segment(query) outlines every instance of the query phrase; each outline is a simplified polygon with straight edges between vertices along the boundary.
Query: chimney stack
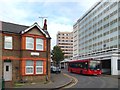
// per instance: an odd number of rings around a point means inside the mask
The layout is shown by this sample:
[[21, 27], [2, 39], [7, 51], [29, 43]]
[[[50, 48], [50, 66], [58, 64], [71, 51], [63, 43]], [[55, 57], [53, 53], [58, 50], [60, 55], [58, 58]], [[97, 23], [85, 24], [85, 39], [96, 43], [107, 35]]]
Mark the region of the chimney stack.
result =
[[43, 30], [47, 30], [47, 20], [45, 18], [44, 23]]

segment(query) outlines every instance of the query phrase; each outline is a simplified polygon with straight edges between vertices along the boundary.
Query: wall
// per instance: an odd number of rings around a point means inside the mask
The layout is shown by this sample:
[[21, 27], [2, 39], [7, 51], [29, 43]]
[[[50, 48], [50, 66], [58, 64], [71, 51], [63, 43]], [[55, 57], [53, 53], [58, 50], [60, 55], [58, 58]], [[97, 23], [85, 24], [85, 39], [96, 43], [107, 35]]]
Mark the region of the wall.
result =
[[[5, 82], [5, 87], [9, 87], [7, 88], [11, 87], [13, 87], [11, 86], [15, 83], [13, 82], [18, 82], [20, 78], [20, 56], [21, 58], [20, 51], [21, 46], [20, 42], [21, 44], [21, 39], [20, 35], [16, 34], [13, 34], [3, 33], [2, 42], [4, 42], [4, 36], [12, 36], [13, 40], [12, 38], [13, 42], [12, 40], [13, 44], [12, 43], [13, 47], [12, 50], [4, 49], [4, 43], [2, 43], [2, 47], [3, 45], [2, 50], [2, 60], [11, 60], [12, 66], [12, 82]], [[4, 68], [3, 69], [4, 71]]]
[[113, 54], [111, 58], [111, 75], [118, 75], [118, 55], [114, 54]]
[[38, 75], [40, 76], [25, 76], [21, 79], [23, 79], [23, 81], [30, 83], [37, 82], [41, 82], [39, 81], [44, 82], [46, 79], [45, 75], [40, 75], [42, 76]]
[[[48, 79], [50, 79], [50, 39], [48, 42], [48, 47], [47, 49], [46, 39], [44, 35], [45, 34], [41, 34], [43, 33], [37, 28], [35, 27], [33, 28], [24, 34], [22, 36], [22, 45], [21, 43], [22, 47], [21, 53], [22, 61], [22, 66], [21, 64], [22, 70], [21, 68], [22, 73], [20, 74], [22, 74], [22, 78], [23, 80], [27, 80], [29, 82], [44, 81], [46, 79], [47, 67], [48, 67]], [[24, 70], [25, 66], [25, 61], [27, 60], [33, 60], [35, 62], [36, 60], [40, 60], [44, 61], [43, 72], [44, 73], [40, 75], [36, 75], [35, 73], [31, 75], [26, 75], [25, 72], [25, 68]], [[34, 47], [34, 50], [26, 50], [25, 47], [26, 47], [25, 42], [26, 42], [25, 39], [26, 36], [29, 36], [34, 38], [34, 40], [37, 38], [42, 38], [44, 41], [44, 50], [42, 51], [35, 50], [37, 49]], [[31, 55], [31, 52], [40, 53], [38, 54], [40, 55], [36, 56]], [[47, 54], [46, 50], [48, 50], [48, 62], [47, 61]], [[34, 46], [36, 45], [34, 42]], [[48, 63], [48, 65], [46, 64]]]
[[[25, 33], [24, 38], [20, 35], [18, 34], [12, 34], [6, 33], [2, 34], [5, 35], [2, 37], [1, 37], [0, 41], [1, 39], [0, 43], [3, 44], [1, 45], [0, 46], [3, 46], [3, 48], [1, 48], [1, 51], [3, 51], [3, 54], [0, 56], [3, 56], [1, 59], [2, 62], [2, 59], [5, 60], [9, 60], [7, 59], [11, 60], [12, 64], [12, 79], [13, 83], [16, 82], [17, 82], [21, 79], [26, 80], [26, 79], [30, 82], [34, 82], [43, 80], [47, 79], [45, 78], [46, 74], [46, 49], [48, 49], [48, 76], [50, 80], [50, 40], [48, 43], [48, 48], [46, 48], [46, 39], [44, 35], [40, 32], [38, 28], [34, 27], [36, 28], [33, 28], [29, 31]], [[44, 73], [40, 75], [25, 75], [24, 73], [25, 67], [25, 63], [21, 63], [26, 61], [25, 60], [43, 60], [44, 62]], [[39, 37], [44, 39], [44, 50], [42, 51], [30, 50], [26, 50], [25, 47], [25, 38], [28, 34], [28, 36], [33, 36], [34, 38]], [[10, 36], [9, 35], [13, 37], [13, 49], [11, 50], [4, 49], [4, 44], [5, 43], [1, 43], [3, 41], [4, 42], [4, 37], [6, 35]], [[38, 52], [39, 54], [39, 56], [33, 56], [32, 57], [31, 52]], [[24, 44], [23, 42], [24, 40]], [[0, 64], [2, 64], [1, 62]], [[2, 69], [1, 67], [0, 69]]]
[[2, 42], [3, 50], [3, 58], [5, 59], [6, 56], [8, 58], [9, 56], [9, 60], [11, 57], [11, 59], [15, 58], [13, 59], [18, 58], [20, 58], [20, 49], [21, 45], [20, 47], [21, 43], [20, 45], [21, 41], [19, 40], [21, 40], [19, 35], [13, 34], [3, 34], [2, 41], [4, 42], [4, 37], [4, 36], [8, 35], [6, 36], [12, 36], [13, 37], [12, 41], [13, 39], [13, 43], [12, 46], [13, 44], [13, 49], [12, 50], [6, 49], [4, 49], [4, 43], [3, 43]]
[[12, 75], [13, 79], [12, 77], [13, 81], [14, 82], [18, 82], [19, 81], [21, 76], [20, 75], [20, 60], [12, 60]]

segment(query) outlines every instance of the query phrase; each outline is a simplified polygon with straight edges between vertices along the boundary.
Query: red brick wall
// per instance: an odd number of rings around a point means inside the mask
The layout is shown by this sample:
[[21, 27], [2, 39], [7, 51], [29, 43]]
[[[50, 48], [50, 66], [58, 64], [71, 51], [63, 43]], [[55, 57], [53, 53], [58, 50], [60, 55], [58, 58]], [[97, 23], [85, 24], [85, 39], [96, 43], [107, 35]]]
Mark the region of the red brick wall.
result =
[[[40, 31], [39, 34], [37, 28], [33, 28], [32, 30], [27, 33], [25, 33], [25, 34], [21, 36], [17, 34], [3, 34], [2, 41], [4, 42], [4, 37], [6, 35], [14, 36], [13, 37], [13, 48], [12, 50], [8, 50], [3, 48], [2, 51], [3, 55], [2, 53], [2, 59], [4, 60], [8, 59], [12, 60], [12, 68], [13, 70], [12, 69], [13, 73], [12, 71], [13, 82], [17, 82], [18, 81], [22, 78], [22, 79], [26, 79], [27, 78], [29, 82], [31, 80], [36, 81], [45, 80], [46, 72], [46, 59], [47, 61], [46, 56], [46, 39], [44, 35], [43, 34], [42, 35]], [[44, 62], [44, 67], [43, 65], [44, 71], [45, 72], [41, 75], [33, 75], [29, 76], [25, 75], [25, 60], [35, 60], [33, 61], [39, 60], [43, 60]], [[39, 37], [44, 39], [44, 51], [40, 51], [32, 50], [34, 51], [28, 50], [26, 50], [25, 47], [25, 42], [26, 42], [25, 38], [26, 36], [30, 36], [35, 37], [33, 38]], [[48, 62], [48, 68], [49, 72], [48, 70], [49, 80], [50, 78], [50, 40], [49, 42], [48, 52], [49, 50], [48, 54], [49, 52], [48, 57], [49, 57]], [[38, 52], [40, 56], [31, 56], [31, 52]], [[4, 46], [4, 43], [3, 43], [2, 42], [2, 46]], [[35, 32], [33, 31], [34, 29], [35, 31]]]

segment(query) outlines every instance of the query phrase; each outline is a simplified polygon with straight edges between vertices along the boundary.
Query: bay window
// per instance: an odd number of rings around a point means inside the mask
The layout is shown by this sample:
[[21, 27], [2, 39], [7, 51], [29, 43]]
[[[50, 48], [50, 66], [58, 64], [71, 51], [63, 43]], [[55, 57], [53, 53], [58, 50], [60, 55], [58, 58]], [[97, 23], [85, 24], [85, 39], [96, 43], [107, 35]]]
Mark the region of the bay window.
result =
[[43, 61], [36, 61], [36, 74], [43, 74]]
[[30, 60], [27, 60], [26, 63], [26, 74], [33, 74], [34, 72], [34, 61]]
[[43, 39], [37, 38], [36, 41], [36, 50], [43, 50]]
[[34, 38], [30, 37], [26, 37], [26, 49], [34, 50]]
[[[26, 37], [26, 49], [31, 50], [35, 50], [33, 49], [35, 48], [36, 51], [37, 50], [41, 50], [41, 51], [45, 49], [43, 48], [44, 46], [43, 47], [44, 41], [44, 40], [40, 38], [36, 38], [36, 42], [35, 41], [34, 42], [35, 38], [31, 37]], [[35, 45], [36, 47], [36, 49], [35, 47]]]

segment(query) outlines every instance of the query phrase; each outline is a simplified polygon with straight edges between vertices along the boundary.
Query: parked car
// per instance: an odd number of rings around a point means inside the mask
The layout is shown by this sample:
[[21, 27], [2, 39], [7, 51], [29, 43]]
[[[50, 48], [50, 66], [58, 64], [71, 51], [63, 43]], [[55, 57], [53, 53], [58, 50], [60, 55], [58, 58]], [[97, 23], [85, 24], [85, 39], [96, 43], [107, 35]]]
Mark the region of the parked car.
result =
[[60, 67], [56, 66], [51, 66], [51, 73], [61, 73], [61, 71]]

